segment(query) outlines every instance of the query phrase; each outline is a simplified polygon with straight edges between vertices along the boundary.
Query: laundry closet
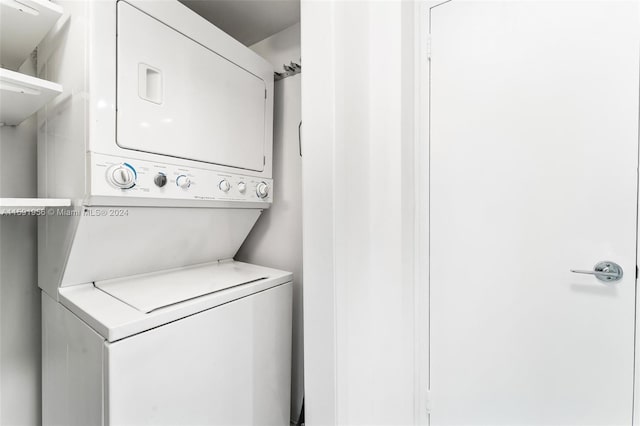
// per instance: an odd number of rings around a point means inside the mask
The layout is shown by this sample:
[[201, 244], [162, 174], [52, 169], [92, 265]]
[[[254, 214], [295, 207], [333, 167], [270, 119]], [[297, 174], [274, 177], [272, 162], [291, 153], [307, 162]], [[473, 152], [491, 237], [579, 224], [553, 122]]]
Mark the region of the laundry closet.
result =
[[[0, 271], [0, 425], [67, 424], [282, 424], [298, 422], [302, 413], [301, 216], [300, 26], [298, 2], [264, 2], [265, 13], [231, 7], [233, 2], [121, 1], [95, 2], [32, 0], [2, 3], [2, 120], [0, 148]], [[36, 30], [18, 44], [22, 51], [7, 47], [5, 41]]]
[[638, 152], [640, 61], [640, 1], [597, 1], [423, 0], [419, 1], [137, 0], [0, 0], [0, 425], [301, 425], [627, 425], [640, 424], [640, 318], [638, 314]]

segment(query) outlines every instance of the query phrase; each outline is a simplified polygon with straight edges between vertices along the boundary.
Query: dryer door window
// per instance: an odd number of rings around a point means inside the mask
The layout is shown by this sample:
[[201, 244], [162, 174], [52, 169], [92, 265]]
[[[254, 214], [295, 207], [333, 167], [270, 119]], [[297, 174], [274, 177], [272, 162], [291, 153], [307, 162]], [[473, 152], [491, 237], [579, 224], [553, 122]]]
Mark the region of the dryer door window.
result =
[[262, 171], [264, 167], [265, 122], [265, 81], [152, 17], [121, 1], [118, 5], [117, 144], [124, 148], [250, 170]]

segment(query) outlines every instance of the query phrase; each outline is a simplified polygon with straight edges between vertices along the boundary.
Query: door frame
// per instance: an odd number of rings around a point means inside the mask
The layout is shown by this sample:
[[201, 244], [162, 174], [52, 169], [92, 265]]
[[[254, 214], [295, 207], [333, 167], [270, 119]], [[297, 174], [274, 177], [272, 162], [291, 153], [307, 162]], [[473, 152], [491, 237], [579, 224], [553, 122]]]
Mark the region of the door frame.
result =
[[[430, 219], [430, 155], [430, 64], [429, 60], [430, 48], [429, 34], [431, 9], [455, 0], [423, 0], [415, 2], [415, 44], [416, 48], [415, 79], [416, 98], [415, 103], [415, 204], [416, 208], [414, 225], [416, 234], [414, 254], [416, 259], [414, 272], [415, 280], [415, 339], [416, 379], [415, 405], [416, 409], [416, 425], [429, 425], [430, 395], [430, 281], [429, 277], [430, 265], [430, 237], [429, 233]], [[632, 425], [640, 425], [640, 368], [640, 351], [635, 348], [634, 363]], [[637, 310], [640, 305], [640, 295], [638, 291], [638, 278], [636, 272], [635, 311], [635, 327], [634, 349], [640, 340], [640, 317]], [[640, 195], [636, 210], [636, 265], [640, 265], [640, 253], [638, 249], [638, 235], [640, 227]], [[636, 190], [640, 193], [640, 172], [636, 172]], [[638, 148], [638, 164], [640, 169], [640, 132], [639, 130]], [[637, 125], [640, 129], [640, 115]], [[640, 7], [638, 18], [640, 23]], [[640, 92], [638, 98], [640, 104]]]

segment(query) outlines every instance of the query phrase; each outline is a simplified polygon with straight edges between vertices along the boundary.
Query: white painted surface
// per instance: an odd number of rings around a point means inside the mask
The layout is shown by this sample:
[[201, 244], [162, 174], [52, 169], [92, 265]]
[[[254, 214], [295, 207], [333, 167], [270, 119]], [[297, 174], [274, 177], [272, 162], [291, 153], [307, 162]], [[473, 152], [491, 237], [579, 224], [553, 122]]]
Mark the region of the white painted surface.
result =
[[302, 47], [303, 69], [302, 93], [303, 143], [303, 196], [305, 355], [306, 420], [308, 425], [402, 425], [415, 423], [414, 309], [413, 248], [414, 228], [413, 123], [413, 4], [400, 2], [336, 2], [302, 2]]
[[40, 422], [40, 319], [38, 290], [35, 285], [36, 247], [35, 219], [31, 217], [3, 216], [0, 219], [0, 424], [10, 426], [37, 426]]
[[[34, 217], [2, 216], [0, 220], [0, 424], [10, 426], [39, 426], [41, 418], [40, 399], [41, 392], [40, 365], [40, 293], [36, 283], [36, 221]], [[0, 127], [0, 197], [34, 197], [36, 193], [36, 121], [34, 117], [24, 121], [21, 125]], [[29, 60], [19, 71], [29, 74], [33, 73], [33, 65]]]
[[245, 45], [249, 46], [275, 34], [291, 26], [300, 21], [300, 0], [182, 0], [184, 4]]
[[[299, 63], [301, 59], [300, 44], [300, 36], [301, 28], [299, 23], [298, 23], [249, 47], [272, 64], [275, 71], [279, 72], [283, 71], [282, 64], [288, 64], [292, 61]], [[277, 111], [274, 111], [274, 120], [279, 121], [275, 115]]]
[[[267, 86], [260, 73], [268, 65], [260, 63], [261, 67], [254, 64], [252, 68], [244, 69], [249, 64], [234, 64], [234, 57], [226, 58], [218, 53], [216, 44], [203, 45], [203, 40], [193, 40], [152, 17], [121, 1], [118, 5], [117, 143], [119, 147], [257, 171], [265, 170], [264, 151], [270, 148], [270, 143], [266, 143], [265, 123], [273, 118], [267, 114]], [[152, 99], [140, 92], [154, 92]]]
[[70, 206], [71, 201], [68, 199], [56, 199], [34, 198], [0, 198], [0, 215], [25, 215], [37, 213], [44, 214], [44, 209], [47, 207], [65, 207]]
[[36, 198], [28, 198], [0, 198], [0, 207], [4, 207], [9, 208], [14, 207], [34, 207], [34, 208], [51, 206], [54, 207], [66, 207], [70, 206], [70, 200], [66, 199], [58, 199]]
[[0, 69], [0, 96], [2, 96], [2, 103], [0, 103], [0, 123], [7, 125], [16, 125], [32, 115], [43, 107], [50, 100], [62, 92], [62, 88], [59, 84], [51, 82], [17, 72], [5, 69]]
[[232, 425], [281, 426], [289, 423], [291, 326], [291, 284], [284, 284], [118, 342], [106, 344], [107, 416], [106, 426], [127, 424], [156, 426], [193, 425], [208, 425], [225, 426]]
[[1, 0], [0, 5], [0, 66], [15, 70], [21, 66], [29, 57], [38, 44], [61, 16], [63, 12], [62, 8], [55, 3], [48, 0]]
[[[291, 420], [298, 421], [304, 395], [303, 364], [302, 295], [303, 290], [302, 275], [302, 160], [299, 154], [298, 126], [300, 122], [301, 108], [300, 101], [301, 75], [275, 82], [274, 107], [274, 129], [273, 176], [275, 184], [275, 194], [271, 208], [263, 213], [237, 254], [236, 259], [257, 264], [270, 266], [293, 272], [293, 321], [292, 384]], [[300, 25], [295, 25], [250, 47], [274, 65], [296, 60], [300, 57]]]
[[335, 266], [333, 250], [334, 243], [333, 216], [334, 202], [333, 198], [334, 174], [333, 156], [334, 146], [334, 128], [325, 124], [332, 123], [335, 112], [334, 82], [327, 70], [335, 70], [337, 66], [333, 56], [334, 33], [326, 30], [334, 26], [333, 3], [306, 1], [301, 3], [301, 51], [305, 58], [301, 109], [304, 122], [303, 148], [306, 158], [313, 158], [313, 161], [303, 161], [303, 262], [305, 290], [303, 294], [304, 332], [305, 339], [304, 346], [305, 420], [311, 426], [336, 425], [336, 346], [335, 335], [336, 321], [334, 308], [335, 292], [334, 276]]
[[[431, 258], [431, 425], [487, 425], [630, 424], [632, 417], [634, 338], [638, 140], [639, 18], [638, 2], [453, 2], [434, 8], [431, 17]], [[571, 274], [569, 268], [589, 269], [600, 260], [613, 260], [622, 266], [626, 275], [617, 283], [603, 284], [592, 276]]]
[[429, 328], [430, 324], [429, 307], [429, 169], [429, 120], [424, 118], [429, 115], [428, 52], [428, 36], [429, 8], [442, 0], [415, 3], [414, 14], [414, 32], [416, 39], [414, 46], [415, 69], [414, 82], [406, 88], [416, 94], [414, 104], [416, 108], [414, 112], [415, 146], [414, 156], [415, 160], [415, 215], [414, 219], [415, 227], [415, 258], [414, 267], [416, 284], [415, 289], [414, 309], [416, 313], [414, 335], [416, 376], [414, 402], [415, 424], [425, 426], [429, 424]]

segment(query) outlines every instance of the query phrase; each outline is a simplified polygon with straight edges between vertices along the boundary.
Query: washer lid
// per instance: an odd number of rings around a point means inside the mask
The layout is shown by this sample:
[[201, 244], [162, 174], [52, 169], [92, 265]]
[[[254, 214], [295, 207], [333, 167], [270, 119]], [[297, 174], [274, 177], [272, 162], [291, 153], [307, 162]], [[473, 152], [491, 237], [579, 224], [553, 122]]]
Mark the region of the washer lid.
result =
[[[98, 284], [120, 281], [123, 286], [128, 282], [136, 290], [117, 291], [121, 297], [132, 296], [127, 303], [90, 283], [59, 288], [59, 299], [62, 304], [106, 339], [113, 342], [230, 302], [238, 301], [259, 292], [267, 291], [271, 288], [291, 282], [293, 275], [289, 272], [234, 261], [220, 263], [216, 262], [177, 270], [169, 270], [159, 273], [140, 275], [128, 279], [103, 281]], [[197, 282], [220, 283], [219, 277], [236, 274], [240, 277], [262, 276], [269, 277], [241, 285], [231, 286], [233, 282], [243, 281], [238, 279], [227, 280], [224, 288], [203, 295], [202, 291], [214, 289], [214, 285], [200, 287], [200, 291], [188, 293], [185, 288], [194, 288], [188, 285], [181, 289], [186, 282]], [[175, 302], [147, 313], [129, 303], [143, 296], [157, 301], [155, 306]], [[161, 294], [173, 294], [173, 298], [157, 295]], [[201, 293], [199, 297], [188, 298], [195, 293]]]
[[142, 312], [149, 313], [155, 310], [212, 293], [240, 285], [258, 281], [269, 278], [265, 271], [244, 268], [233, 262], [229, 261], [212, 264], [195, 266], [156, 273], [145, 274], [131, 277], [101, 281], [96, 281], [95, 286], [113, 297]]

